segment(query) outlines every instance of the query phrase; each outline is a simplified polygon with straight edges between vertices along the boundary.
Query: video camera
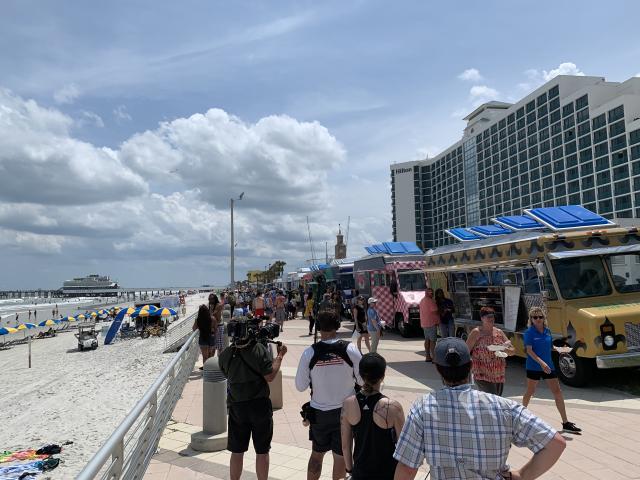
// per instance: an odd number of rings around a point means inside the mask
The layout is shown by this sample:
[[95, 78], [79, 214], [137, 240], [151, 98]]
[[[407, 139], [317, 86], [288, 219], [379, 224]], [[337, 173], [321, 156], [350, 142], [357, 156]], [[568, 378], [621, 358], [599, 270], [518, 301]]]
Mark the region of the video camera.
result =
[[280, 344], [280, 342], [273, 341], [280, 334], [280, 329], [279, 325], [271, 323], [261, 326], [261, 320], [256, 318], [244, 318], [233, 320], [227, 324], [227, 330], [231, 343], [245, 343], [254, 340], [265, 344], [270, 343]]

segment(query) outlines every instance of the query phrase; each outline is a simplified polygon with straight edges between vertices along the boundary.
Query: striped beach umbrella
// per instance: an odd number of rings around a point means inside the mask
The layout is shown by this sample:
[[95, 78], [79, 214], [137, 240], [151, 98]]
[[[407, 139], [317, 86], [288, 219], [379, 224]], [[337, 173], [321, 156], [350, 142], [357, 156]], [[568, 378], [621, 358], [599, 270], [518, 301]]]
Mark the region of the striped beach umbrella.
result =
[[39, 323], [38, 326], [42, 327], [47, 326], [53, 326], [59, 323], [59, 321], [51, 319], [49, 319]]
[[98, 312], [94, 311], [90, 313], [91, 318], [92, 317], [96, 317], [98, 316]]
[[19, 331], [15, 328], [9, 327], [1, 327], [0, 330], [0, 335], [5, 335], [17, 332]]
[[24, 324], [20, 324], [17, 328], [17, 330], [22, 330], [36, 328], [36, 325], [32, 323], [22, 323]]
[[86, 318], [87, 317], [83, 314], [80, 314], [75, 317], [77, 321], [85, 320]]
[[132, 314], [131, 315], [132, 317], [136, 317], [138, 316], [143, 317], [147, 317], [153, 314], [153, 313], [148, 310], [142, 309], [138, 309]]
[[159, 308], [153, 305], [144, 305], [144, 306], [139, 309], [141, 310], [145, 310], [151, 312], [149, 313], [153, 313], [157, 311], [158, 309]]
[[177, 312], [175, 310], [168, 308], [162, 308], [155, 314], [162, 316], [173, 316], [177, 315]]
[[76, 318], [72, 316], [66, 316], [61, 319], [60, 320], [64, 322], [76, 322]]

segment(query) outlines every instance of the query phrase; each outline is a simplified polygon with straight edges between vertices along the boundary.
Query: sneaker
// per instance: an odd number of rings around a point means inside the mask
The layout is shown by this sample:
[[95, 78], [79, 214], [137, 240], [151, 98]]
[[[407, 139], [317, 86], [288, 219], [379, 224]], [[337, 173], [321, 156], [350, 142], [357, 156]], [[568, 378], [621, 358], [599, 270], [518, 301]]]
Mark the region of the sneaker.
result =
[[574, 423], [570, 422], [565, 422], [562, 424], [563, 430], [564, 432], [577, 434], [581, 434], [581, 429], [577, 427]]

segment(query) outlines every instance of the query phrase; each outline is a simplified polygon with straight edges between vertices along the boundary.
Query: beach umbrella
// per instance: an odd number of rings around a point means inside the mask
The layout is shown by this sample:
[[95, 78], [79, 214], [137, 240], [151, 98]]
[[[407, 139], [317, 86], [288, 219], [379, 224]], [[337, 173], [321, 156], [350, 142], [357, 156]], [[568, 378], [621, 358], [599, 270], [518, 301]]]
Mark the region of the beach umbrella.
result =
[[19, 331], [15, 328], [9, 327], [3, 327], [1, 328], [0, 329], [0, 335], [4, 335], [17, 332]]
[[53, 326], [59, 323], [59, 321], [51, 319], [49, 319], [39, 323], [38, 326], [42, 327], [47, 326]]
[[130, 316], [135, 317], [139, 316], [142, 317], [147, 317], [153, 314], [153, 313], [148, 310], [140, 309], [138, 310], [137, 310]]
[[35, 324], [31, 323], [26, 323], [19, 325], [17, 328], [17, 330], [22, 330], [35, 328], [36, 326]]
[[85, 320], [86, 318], [87, 317], [83, 314], [80, 314], [75, 317], [76, 319], [76, 320], [80, 321], [81, 320]]
[[99, 315], [98, 314], [95, 310], [94, 312], [91, 312], [90, 315], [91, 317], [95, 317]]
[[109, 311], [105, 309], [101, 309], [100, 311], [99, 309], [97, 313], [100, 315], [108, 315], [110, 312]]
[[177, 312], [175, 310], [168, 308], [163, 308], [156, 312], [157, 315], [164, 316], [173, 316], [177, 315]]
[[72, 316], [66, 316], [59, 320], [66, 322], [75, 322], [76, 320], [76, 318]]
[[141, 310], [145, 310], [150, 312], [151, 313], [157, 312], [158, 308], [153, 305], [144, 305], [144, 306], [139, 309]]

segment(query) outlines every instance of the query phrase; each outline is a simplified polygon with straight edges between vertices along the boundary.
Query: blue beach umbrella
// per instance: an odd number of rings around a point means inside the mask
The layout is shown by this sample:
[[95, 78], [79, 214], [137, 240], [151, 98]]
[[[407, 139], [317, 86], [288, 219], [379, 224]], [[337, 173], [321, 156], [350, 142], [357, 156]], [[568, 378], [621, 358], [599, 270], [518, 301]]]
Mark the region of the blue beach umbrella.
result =
[[1, 327], [0, 330], [0, 335], [5, 335], [17, 332], [19, 331], [15, 328], [9, 327]]
[[76, 320], [76, 318], [72, 316], [66, 316], [61, 319], [60, 320], [60, 321], [67, 322], [75, 322]]
[[39, 323], [38, 326], [42, 327], [47, 326], [53, 326], [61, 322], [58, 320], [49, 319]]
[[177, 315], [177, 312], [175, 310], [168, 308], [163, 308], [156, 311], [157, 312], [153, 315], [168, 316], [173, 316]]
[[20, 324], [17, 328], [17, 330], [22, 330], [36, 328], [36, 325], [32, 323], [22, 323], [24, 324]]

